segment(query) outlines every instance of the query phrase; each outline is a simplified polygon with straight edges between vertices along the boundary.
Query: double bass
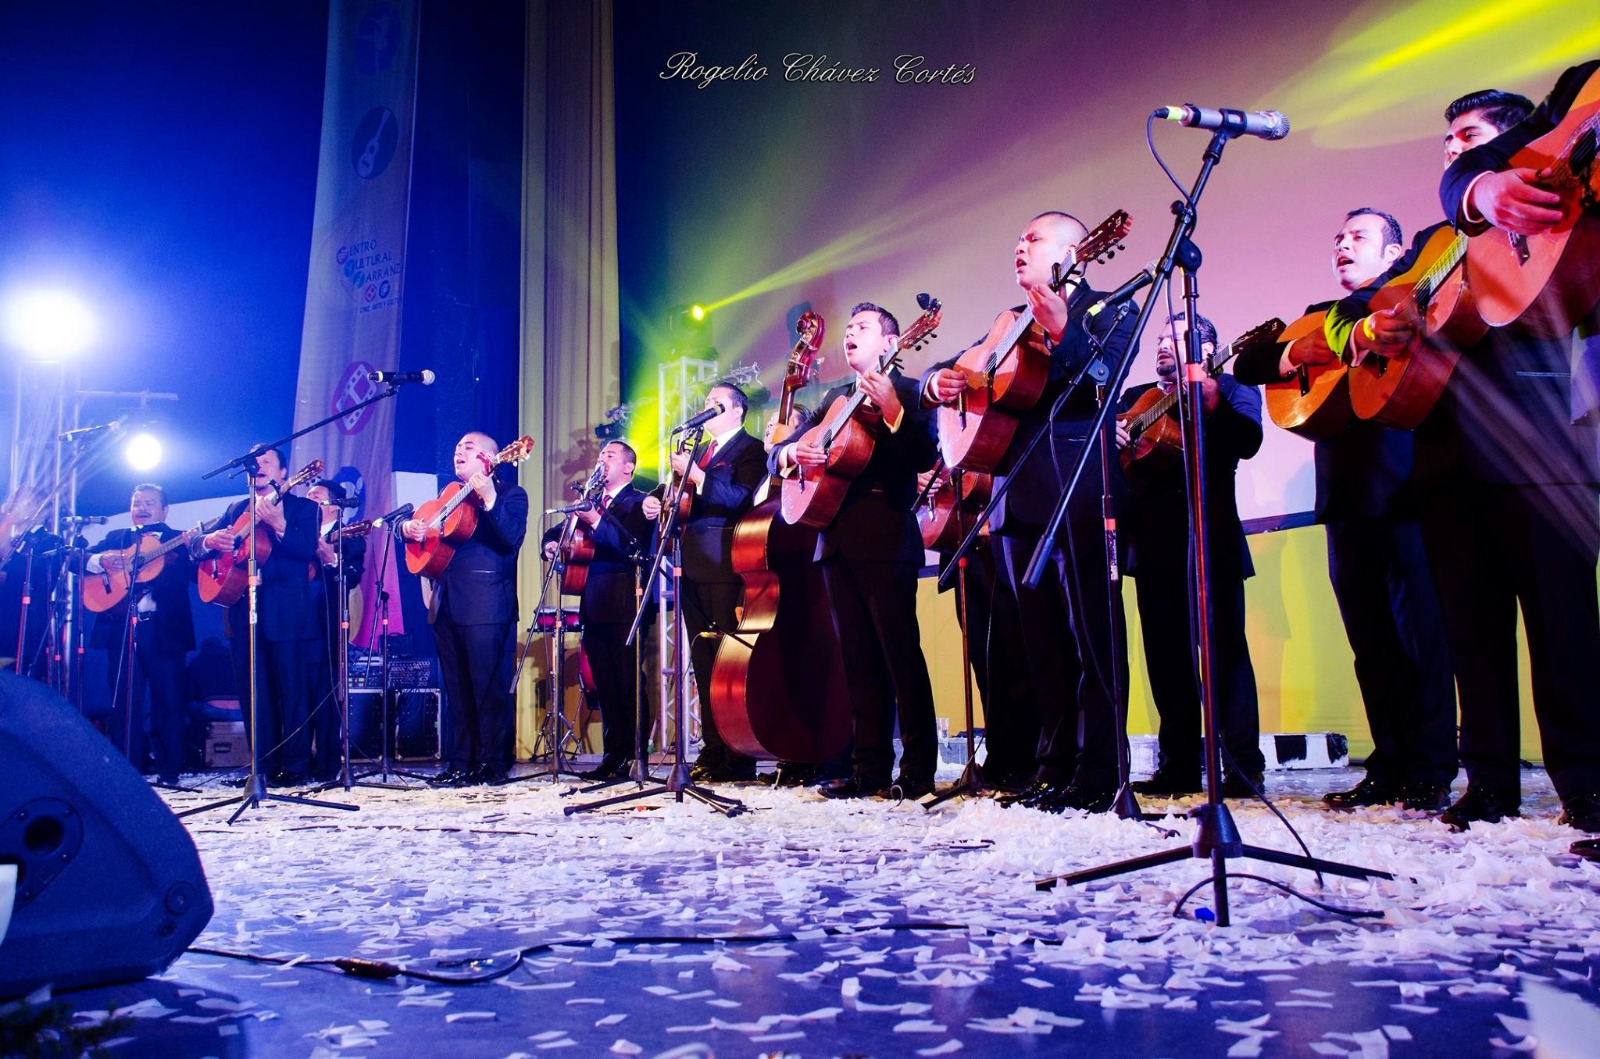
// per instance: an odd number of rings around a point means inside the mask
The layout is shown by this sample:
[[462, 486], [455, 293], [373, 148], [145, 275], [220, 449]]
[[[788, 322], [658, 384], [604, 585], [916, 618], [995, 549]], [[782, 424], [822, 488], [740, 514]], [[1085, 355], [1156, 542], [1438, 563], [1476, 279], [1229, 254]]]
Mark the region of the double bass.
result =
[[[737, 629], [722, 638], [713, 667], [709, 701], [721, 737], [735, 751], [746, 756], [807, 764], [822, 763], [842, 750], [851, 736], [851, 718], [837, 638], [814, 559], [818, 535], [815, 529], [789, 524], [782, 518], [779, 481], [775, 478], [768, 481], [767, 498], [736, 522], [732, 537], [732, 565], [744, 583], [742, 614]], [[797, 392], [812, 381], [825, 327], [822, 317], [807, 310], [795, 324], [799, 337], [789, 356], [771, 443], [777, 445], [788, 437]]]

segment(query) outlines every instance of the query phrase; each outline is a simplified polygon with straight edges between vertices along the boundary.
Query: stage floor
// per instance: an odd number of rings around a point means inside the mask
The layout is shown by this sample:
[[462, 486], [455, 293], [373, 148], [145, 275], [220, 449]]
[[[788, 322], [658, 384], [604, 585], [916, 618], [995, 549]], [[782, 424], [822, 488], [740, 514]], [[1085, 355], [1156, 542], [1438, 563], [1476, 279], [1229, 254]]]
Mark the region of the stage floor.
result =
[[[1205, 922], [1214, 899], [1208, 882], [1175, 917], [1174, 901], [1210, 871], [1195, 860], [1079, 887], [1036, 890], [1035, 878], [1184, 844], [1194, 825], [1179, 814], [1164, 821], [1178, 836], [1108, 816], [1051, 815], [958, 799], [930, 812], [910, 803], [825, 801], [813, 792], [725, 786], [748, 810], [732, 819], [661, 794], [632, 807], [566, 817], [575, 799], [545, 779], [490, 789], [329, 792], [359, 814], [270, 803], [228, 826], [224, 810], [187, 819], [206, 866], [217, 912], [196, 946], [296, 961], [275, 966], [189, 952], [157, 980], [58, 997], [80, 1024], [121, 1012], [111, 1056], [435, 1056], [446, 1059], [561, 1053], [584, 1056], [1060, 1056], [1490, 1055], [1532, 1050], [1525, 993], [1555, 1004], [1574, 995], [1593, 1005], [1600, 962], [1600, 866], [1573, 857], [1544, 773], [1525, 772], [1525, 818], [1452, 836], [1437, 820], [1392, 809], [1337, 815], [1318, 808], [1316, 796], [1360, 778], [1350, 769], [1272, 774], [1270, 792], [1315, 855], [1394, 871], [1395, 882], [1355, 882], [1248, 860], [1236, 868], [1287, 885], [1334, 907], [1381, 912], [1381, 919], [1349, 920], [1255, 880], [1230, 884], [1232, 927]], [[363, 980], [303, 962], [308, 958], [357, 957], [450, 974], [469, 974], [473, 955], [510, 973], [482, 985]], [[1233, 807], [1246, 843], [1293, 850], [1285, 826], [1261, 805]], [[1594, 1055], [1600, 1014], [1579, 1004], [1569, 1021], [1541, 1026], [1547, 1048], [1568, 1032]], [[227, 791], [169, 795], [177, 809]]]

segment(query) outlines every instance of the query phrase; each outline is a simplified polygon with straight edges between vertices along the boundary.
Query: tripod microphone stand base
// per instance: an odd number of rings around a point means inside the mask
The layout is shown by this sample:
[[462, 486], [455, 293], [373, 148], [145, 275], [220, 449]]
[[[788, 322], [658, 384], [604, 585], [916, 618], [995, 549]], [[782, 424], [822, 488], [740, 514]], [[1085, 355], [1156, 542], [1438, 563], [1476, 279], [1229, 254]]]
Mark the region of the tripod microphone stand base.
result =
[[[641, 789], [595, 802], [568, 806], [563, 809], [564, 815], [597, 810], [662, 794], [672, 794], [680, 804], [687, 796], [729, 817], [737, 816], [746, 809], [742, 802], [715, 793], [709, 789], [693, 784], [690, 779], [690, 767], [687, 762], [680, 760], [674, 762], [665, 780], [646, 776], [640, 779], [610, 781], [601, 787], [629, 781], [639, 783]], [[644, 789], [643, 784], [647, 781], [656, 785], [653, 789]]]
[[1389, 872], [1244, 844], [1226, 803], [1220, 800], [1195, 807], [1189, 815], [1197, 820], [1199, 825], [1191, 844], [1075, 872], [1036, 880], [1035, 887], [1042, 892], [1053, 889], [1058, 881], [1070, 884], [1086, 883], [1190, 859], [1212, 861], [1218, 889], [1218, 925], [1228, 926], [1225, 890], [1226, 862], [1230, 859], [1246, 858], [1356, 879], [1394, 879]]
[[280, 802], [347, 811], [359, 811], [360, 806], [322, 801], [301, 796], [271, 794], [267, 791], [265, 777], [255, 771], [247, 781], [246, 792], [237, 796], [212, 802], [173, 814], [180, 819], [185, 817], [235, 804], [239, 806], [228, 818], [227, 823], [232, 824], [248, 809], [258, 808], [265, 802]]
[[961, 775], [951, 787], [925, 802], [920, 803], [924, 809], [930, 809], [960, 796], [975, 796], [996, 790], [983, 779], [981, 767], [970, 757]]

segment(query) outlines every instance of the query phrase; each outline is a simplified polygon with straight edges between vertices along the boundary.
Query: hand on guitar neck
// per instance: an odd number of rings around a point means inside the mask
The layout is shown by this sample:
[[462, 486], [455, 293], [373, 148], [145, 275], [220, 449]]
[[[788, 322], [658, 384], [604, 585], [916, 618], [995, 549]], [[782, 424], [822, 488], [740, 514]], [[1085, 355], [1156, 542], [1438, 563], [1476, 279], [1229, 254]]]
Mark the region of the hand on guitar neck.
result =
[[1469, 187], [1464, 206], [1464, 212], [1477, 215], [1494, 227], [1522, 235], [1543, 234], [1555, 228], [1564, 218], [1562, 195], [1546, 186], [1556, 176], [1553, 167], [1539, 169], [1517, 168], [1483, 174]]

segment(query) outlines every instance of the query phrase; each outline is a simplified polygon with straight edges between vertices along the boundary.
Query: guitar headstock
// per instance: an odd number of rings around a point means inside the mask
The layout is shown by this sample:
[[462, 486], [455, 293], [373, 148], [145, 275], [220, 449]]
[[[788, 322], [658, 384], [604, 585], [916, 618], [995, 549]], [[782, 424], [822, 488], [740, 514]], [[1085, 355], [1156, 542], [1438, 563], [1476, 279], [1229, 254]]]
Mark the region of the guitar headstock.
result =
[[[1075, 270], [1090, 263], [1103, 263], [1114, 257], [1116, 252], [1125, 249], [1123, 242], [1131, 230], [1131, 216], [1124, 210], [1118, 209], [1093, 229], [1069, 255], [1058, 277], [1063, 280]], [[1054, 284], [1058, 290], [1060, 283]]]
[[347, 539], [364, 536], [370, 533], [373, 528], [378, 525], [378, 520], [367, 519], [348, 524], [340, 529], [340, 538]]
[[524, 435], [499, 451], [494, 458], [493, 463], [498, 464], [506, 463], [514, 465], [519, 464], [531, 456], [536, 441], [529, 435]]
[[287, 480], [282, 491], [287, 492], [300, 485], [315, 482], [322, 477], [325, 465], [322, 459], [314, 459], [307, 464]]
[[942, 305], [939, 300], [926, 294], [920, 294], [917, 299], [924, 310], [896, 341], [896, 354], [908, 348], [919, 349], [935, 336], [937, 328], [942, 320]]
[[1287, 326], [1281, 319], [1274, 317], [1252, 328], [1232, 341], [1227, 348], [1231, 357], [1264, 344], [1271, 344], [1276, 342]]

